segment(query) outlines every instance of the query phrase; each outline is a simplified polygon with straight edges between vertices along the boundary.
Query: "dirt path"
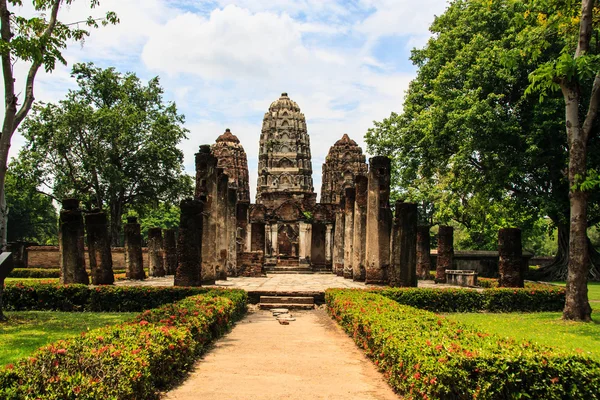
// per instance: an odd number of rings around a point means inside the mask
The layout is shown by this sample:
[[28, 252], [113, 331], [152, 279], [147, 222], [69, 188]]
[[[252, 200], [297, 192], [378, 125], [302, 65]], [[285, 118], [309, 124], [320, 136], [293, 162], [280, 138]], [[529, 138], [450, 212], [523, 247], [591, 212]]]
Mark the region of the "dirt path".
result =
[[389, 387], [375, 367], [355, 345], [353, 341], [321, 310], [291, 312], [296, 319], [288, 325], [281, 325], [266, 311], [251, 312], [227, 335], [217, 342], [215, 348], [196, 364], [195, 369], [181, 386], [166, 394], [165, 398], [171, 400], [212, 399], [288, 400], [327, 399], [390, 400], [399, 398]]

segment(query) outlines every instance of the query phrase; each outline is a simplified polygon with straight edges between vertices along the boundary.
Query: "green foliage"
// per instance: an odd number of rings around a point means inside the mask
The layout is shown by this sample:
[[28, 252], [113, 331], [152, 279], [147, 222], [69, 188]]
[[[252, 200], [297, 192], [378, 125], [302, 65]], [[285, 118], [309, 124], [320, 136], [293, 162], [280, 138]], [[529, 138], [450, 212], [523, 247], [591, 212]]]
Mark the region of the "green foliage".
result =
[[142, 237], [147, 241], [147, 233], [150, 228], [159, 227], [163, 229], [172, 228], [176, 229], [179, 227], [180, 217], [180, 210], [179, 206], [170, 204], [165, 202], [160, 202], [157, 207], [147, 205], [142, 207], [138, 207], [137, 211], [131, 210], [122, 217], [122, 222], [125, 223], [128, 216], [138, 216], [141, 229]]
[[146, 311], [131, 322], [90, 331], [77, 338], [62, 340], [42, 348], [30, 357], [6, 368], [0, 374], [0, 397], [7, 399], [33, 398], [44, 399], [80, 399], [80, 393], [89, 398], [128, 399], [154, 399], [159, 397], [159, 392], [170, 387], [192, 367], [194, 359], [206, 351], [208, 344], [228, 329], [237, 318], [236, 310], [246, 306], [241, 296], [237, 297], [238, 303], [224, 297], [201, 295], [187, 298], [175, 304], [165, 305], [159, 309]]
[[373, 292], [392, 299], [401, 304], [435, 312], [476, 312], [480, 311], [493, 312], [528, 312], [559, 311], [564, 307], [565, 291], [563, 287], [544, 285], [535, 285], [529, 284], [524, 288], [494, 288], [493, 284], [488, 285], [484, 279], [482, 287], [491, 287], [480, 291], [465, 289], [443, 289], [409, 288], [378, 289]]
[[8, 282], [5, 287], [4, 296], [5, 310], [11, 311], [42, 310], [70, 311], [121, 312], [140, 312], [147, 309], [157, 307], [180, 300], [186, 297], [201, 294], [209, 294], [213, 296], [220, 296], [231, 297], [236, 301], [246, 302], [247, 294], [242, 290], [223, 290], [198, 287], [143, 287], [105, 286], [91, 287], [84, 285], [64, 285], [56, 283], [20, 282]]
[[163, 90], [157, 77], [145, 84], [133, 73], [120, 74], [114, 68], [102, 69], [90, 64], [75, 64], [72, 71], [79, 87], [58, 103], [38, 104], [23, 124], [22, 132], [27, 142], [20, 153], [16, 171], [20, 176], [45, 187], [58, 199], [74, 195], [83, 200], [87, 206], [109, 209], [113, 239], [119, 234], [122, 215], [130, 208], [140, 208], [163, 201], [175, 203], [191, 194], [191, 178], [183, 173], [183, 152], [176, 147], [186, 136], [183, 115], [178, 114], [176, 104], [163, 102]]
[[526, 398], [565, 399], [569, 398], [600, 399], [600, 363], [583, 356], [573, 355], [551, 348], [524, 341], [517, 341], [488, 334], [475, 328], [452, 321], [430, 312], [399, 304], [374, 293], [359, 291], [330, 289], [325, 292], [329, 312], [332, 316], [377, 365], [393, 388], [406, 398], [465, 399], [487, 399]]
[[13, 278], [60, 278], [60, 270], [55, 268], [14, 268], [8, 276], [8, 277]]
[[76, 336], [83, 332], [110, 324], [119, 323], [134, 317], [136, 313], [78, 313], [43, 311], [26, 311], [24, 312], [10, 312], [6, 314], [8, 321], [0, 324], [0, 334], [3, 339], [0, 343], [0, 367], [29, 355], [40, 347], [60, 339], [65, 339]]
[[[525, 16], [535, 0], [513, 1], [454, 0], [442, 15], [438, 16], [430, 28], [433, 35], [424, 48], [413, 50], [411, 59], [418, 68], [417, 77], [410, 83], [401, 114], [392, 112], [390, 117], [374, 124], [365, 137], [369, 153], [391, 155], [393, 164], [392, 182], [398, 197], [421, 204], [421, 219], [431, 224], [458, 224], [466, 229], [461, 247], [475, 249], [496, 249], [498, 228], [514, 226], [522, 228], [525, 242], [539, 235], [539, 218], [550, 217], [555, 225], [568, 223], [569, 210], [569, 185], [565, 172], [568, 160], [567, 138], [564, 132], [565, 123], [564, 102], [560, 93], [548, 93], [544, 102], [540, 105], [537, 96], [527, 95], [526, 90], [530, 86], [529, 75], [543, 63], [556, 59], [564, 49], [565, 41], [558, 35], [545, 36], [546, 44], [534, 59], [522, 51], [521, 33], [524, 29], [538, 23]], [[597, 141], [590, 143], [588, 166], [592, 167], [600, 163], [598, 145]], [[587, 66], [597, 61], [591, 56], [578, 62], [581, 76], [589, 76]], [[590, 210], [591, 220], [600, 216], [599, 209]], [[597, 203], [599, 190], [589, 193]], [[569, 3], [575, 11], [577, 4]]]
[[51, 198], [38, 192], [35, 186], [23, 179], [19, 179], [12, 174], [9, 168], [5, 181], [6, 201], [9, 212], [8, 226], [7, 228], [8, 234], [7, 238], [8, 242], [21, 241], [31, 242], [48, 245], [49, 244], [57, 244], [58, 222], [58, 216]]

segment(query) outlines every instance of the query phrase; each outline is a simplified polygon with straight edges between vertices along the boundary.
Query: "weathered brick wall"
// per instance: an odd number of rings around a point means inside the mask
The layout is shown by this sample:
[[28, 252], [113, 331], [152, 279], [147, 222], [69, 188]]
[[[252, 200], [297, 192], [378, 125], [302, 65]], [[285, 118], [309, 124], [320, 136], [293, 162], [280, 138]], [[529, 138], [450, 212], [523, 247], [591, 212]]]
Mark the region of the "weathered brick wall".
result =
[[264, 256], [262, 251], [258, 251], [254, 252], [249, 252], [239, 253], [238, 257], [239, 275], [249, 277], [259, 277], [263, 275]]
[[[27, 248], [28, 256], [28, 268], [60, 268], [59, 254], [59, 250], [58, 246], [33, 246]], [[124, 257], [124, 248], [120, 247], [112, 248], [113, 268], [125, 268]], [[144, 266], [148, 266], [148, 259], [147, 248], [142, 248]], [[86, 264], [89, 268], [88, 248], [85, 249]]]

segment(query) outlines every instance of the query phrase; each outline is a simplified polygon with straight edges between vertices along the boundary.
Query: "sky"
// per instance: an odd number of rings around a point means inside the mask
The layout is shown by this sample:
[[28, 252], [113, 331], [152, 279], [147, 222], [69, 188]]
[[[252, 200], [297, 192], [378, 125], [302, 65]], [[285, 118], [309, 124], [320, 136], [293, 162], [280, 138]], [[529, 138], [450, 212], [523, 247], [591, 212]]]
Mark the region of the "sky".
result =
[[[311, 145], [314, 187], [320, 193], [322, 164], [330, 147], [346, 133], [366, 150], [363, 137], [373, 123], [401, 110], [405, 92], [417, 71], [409, 60], [411, 48], [423, 46], [430, 35], [428, 29], [435, 16], [442, 14], [447, 5], [445, 0], [276, 0], [100, 0], [100, 7], [89, 9], [90, 0], [75, 0], [72, 5], [62, 8], [58, 17], [65, 23], [80, 21], [90, 16], [101, 17], [107, 11], [117, 12], [120, 24], [93, 30], [84, 43], [72, 42], [64, 53], [68, 65], [59, 65], [51, 74], [40, 71], [35, 85], [36, 101], [56, 102], [77, 86], [69, 71], [76, 62], [91, 62], [103, 68], [114, 67], [121, 72], [133, 72], [145, 82], [158, 75], [167, 101], [174, 101], [180, 113], [185, 115], [188, 138], [179, 145], [183, 152], [186, 172], [194, 175], [194, 155], [201, 144], [212, 144], [227, 127], [239, 138], [248, 156], [251, 198], [255, 197], [259, 140], [263, 116], [272, 102], [284, 91], [299, 105], [306, 118]], [[17, 93], [22, 91], [27, 65], [18, 62], [15, 67]], [[16, 156], [24, 141], [18, 132], [12, 140], [11, 157]], [[31, 2], [26, 0], [23, 8], [14, 10], [17, 14], [31, 15]]]

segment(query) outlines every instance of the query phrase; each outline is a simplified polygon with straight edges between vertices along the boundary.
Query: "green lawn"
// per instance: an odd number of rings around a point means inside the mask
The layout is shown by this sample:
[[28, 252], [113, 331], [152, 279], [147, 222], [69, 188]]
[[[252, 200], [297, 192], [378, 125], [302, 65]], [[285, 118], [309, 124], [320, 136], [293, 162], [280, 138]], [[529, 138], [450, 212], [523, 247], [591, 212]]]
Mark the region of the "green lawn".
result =
[[[530, 313], [466, 313], [446, 314], [448, 318], [476, 326], [485, 331], [503, 336], [529, 340], [537, 343], [551, 346], [569, 351], [584, 352], [600, 361], [600, 282], [588, 283], [590, 303], [594, 311], [592, 315], [593, 323], [566, 322], [561, 320], [562, 313], [558, 312]], [[556, 282], [564, 285], [564, 282]]]
[[55, 341], [79, 335], [83, 331], [121, 322], [134, 317], [137, 313], [107, 313], [73, 312], [28, 311], [24, 312], [5, 312], [10, 321], [0, 324], [0, 366], [14, 362], [20, 358], [27, 356], [40, 347]]

